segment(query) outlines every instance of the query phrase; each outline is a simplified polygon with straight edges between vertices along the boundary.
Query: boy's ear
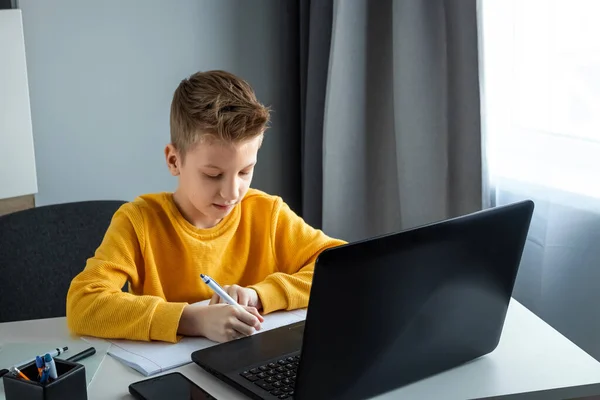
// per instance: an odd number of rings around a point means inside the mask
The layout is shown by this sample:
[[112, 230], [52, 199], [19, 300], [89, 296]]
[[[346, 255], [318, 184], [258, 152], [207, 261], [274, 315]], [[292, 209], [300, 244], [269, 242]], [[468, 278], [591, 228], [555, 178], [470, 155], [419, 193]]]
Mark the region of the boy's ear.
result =
[[164, 151], [167, 165], [172, 176], [177, 176], [180, 174], [180, 170], [181, 162], [179, 153], [172, 144], [168, 144]]

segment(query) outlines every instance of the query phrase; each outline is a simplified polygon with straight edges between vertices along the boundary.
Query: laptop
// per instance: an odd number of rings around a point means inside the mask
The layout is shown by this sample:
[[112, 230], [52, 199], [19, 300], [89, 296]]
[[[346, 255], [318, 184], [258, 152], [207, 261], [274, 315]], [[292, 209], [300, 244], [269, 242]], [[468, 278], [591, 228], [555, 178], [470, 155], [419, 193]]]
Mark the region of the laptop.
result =
[[317, 258], [306, 320], [193, 352], [192, 361], [210, 373], [253, 399], [363, 399], [373, 397], [461, 365], [492, 352], [499, 343], [534, 208], [530, 200], [493, 208], [412, 229], [339, 246], [322, 252]]

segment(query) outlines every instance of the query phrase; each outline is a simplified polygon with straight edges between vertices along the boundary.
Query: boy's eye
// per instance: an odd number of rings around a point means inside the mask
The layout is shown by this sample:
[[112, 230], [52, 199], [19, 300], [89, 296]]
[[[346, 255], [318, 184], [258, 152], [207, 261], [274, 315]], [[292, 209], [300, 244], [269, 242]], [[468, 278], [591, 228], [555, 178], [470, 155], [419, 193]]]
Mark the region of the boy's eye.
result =
[[221, 175], [212, 175], [206, 174], [204, 175], [210, 179], [219, 179]]

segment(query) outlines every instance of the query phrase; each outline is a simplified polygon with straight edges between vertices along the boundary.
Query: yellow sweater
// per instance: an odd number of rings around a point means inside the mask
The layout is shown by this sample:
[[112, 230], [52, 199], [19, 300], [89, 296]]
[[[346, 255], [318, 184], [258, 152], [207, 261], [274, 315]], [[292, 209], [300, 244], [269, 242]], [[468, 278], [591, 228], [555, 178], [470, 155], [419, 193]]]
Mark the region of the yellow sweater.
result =
[[[185, 220], [174, 203], [170, 193], [144, 195], [122, 206], [115, 214], [102, 243], [83, 271], [73, 279], [67, 297], [67, 320], [69, 328], [75, 334], [111, 338], [176, 342], [179, 319], [185, 305], [211, 298], [213, 293], [200, 279], [201, 272], [210, 276], [222, 285], [236, 284], [255, 289], [259, 295], [265, 314], [277, 310], [307, 307], [315, 260], [322, 250], [345, 243], [328, 237], [324, 233], [309, 226], [278, 197], [250, 189], [244, 199], [214, 228], [200, 230]], [[130, 294], [120, 291], [127, 280], [130, 285]]]

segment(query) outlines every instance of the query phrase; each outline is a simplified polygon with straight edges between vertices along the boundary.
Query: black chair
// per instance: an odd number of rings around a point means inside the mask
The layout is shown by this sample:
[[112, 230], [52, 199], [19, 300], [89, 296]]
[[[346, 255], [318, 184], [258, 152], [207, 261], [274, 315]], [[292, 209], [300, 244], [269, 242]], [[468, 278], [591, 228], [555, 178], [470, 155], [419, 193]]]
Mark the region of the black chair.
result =
[[93, 255], [103, 239], [112, 217], [124, 201], [85, 201], [37, 207], [17, 212], [0, 217], [0, 322], [46, 318], [66, 316], [66, 297], [71, 280], [84, 268], [87, 260]]

